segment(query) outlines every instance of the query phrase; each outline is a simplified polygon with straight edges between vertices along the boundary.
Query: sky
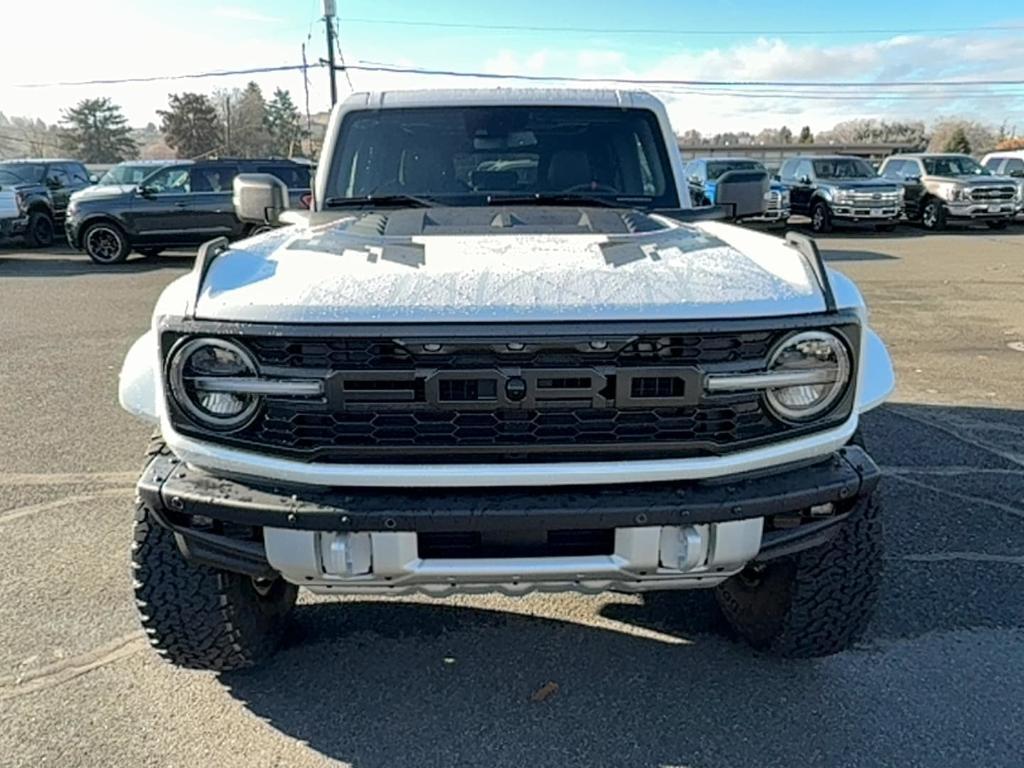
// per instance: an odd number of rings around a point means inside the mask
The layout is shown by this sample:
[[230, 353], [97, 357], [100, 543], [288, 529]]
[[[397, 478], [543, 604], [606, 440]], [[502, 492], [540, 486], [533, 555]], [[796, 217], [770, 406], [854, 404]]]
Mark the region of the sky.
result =
[[[342, 51], [348, 64], [380, 63], [408, 67], [542, 76], [692, 80], [779, 81], [1024, 80], [1024, 4], [1007, 0], [902, 2], [871, 0], [847, 3], [651, 0], [619, 1], [517, 0], [511, 3], [391, 0], [337, 0]], [[13, 1], [4, 11], [4, 30], [0, 31], [0, 113], [58, 121], [62, 110], [87, 97], [107, 96], [122, 107], [133, 126], [159, 121], [155, 110], [165, 107], [169, 93], [241, 87], [252, 78], [266, 91], [286, 87], [302, 109], [305, 99], [302, 72], [129, 84], [31, 87], [22, 86], [84, 80], [177, 75], [215, 70], [296, 65], [305, 42], [311, 64], [326, 55], [321, 0], [173, 0], [48, 0], [45, 27], [38, 25], [38, 5]], [[960, 116], [1013, 127], [1024, 136], [1024, 85], [954, 89], [946, 87], [880, 89], [847, 91], [826, 87], [795, 97], [792, 89], [774, 88], [755, 96], [750, 88], [733, 88], [730, 96], [697, 87], [661, 86], [649, 88], [667, 102], [676, 132], [756, 131], [785, 124], [797, 131], [804, 124], [819, 132], [842, 120], [861, 117], [934, 120]], [[435, 87], [494, 87], [524, 83], [351, 70], [339, 83], [341, 96], [356, 90]], [[314, 69], [309, 72], [309, 108], [315, 113], [329, 107], [327, 70]], [[531, 29], [481, 29], [472, 25], [509, 25]], [[45, 29], [44, 35], [16, 33], [23, 29]], [[434, 27], [435, 23], [471, 26]]]

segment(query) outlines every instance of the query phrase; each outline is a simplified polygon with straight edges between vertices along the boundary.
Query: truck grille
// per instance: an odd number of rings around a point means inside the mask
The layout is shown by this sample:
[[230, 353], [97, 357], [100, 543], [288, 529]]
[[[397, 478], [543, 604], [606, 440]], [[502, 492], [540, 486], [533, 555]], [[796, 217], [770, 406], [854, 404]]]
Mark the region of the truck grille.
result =
[[251, 350], [264, 376], [318, 378], [324, 382], [324, 397], [267, 397], [254, 421], [235, 433], [213, 433], [192, 423], [171, 404], [171, 416], [180, 432], [236, 447], [311, 462], [450, 463], [492, 461], [529, 462], [714, 455], [826, 427], [844, 419], [849, 411], [837, 412], [824, 423], [800, 427], [779, 422], [768, 413], [758, 392], [703, 392], [704, 373], [760, 371], [776, 342], [790, 331], [745, 329], [727, 332], [664, 334], [592, 334], [561, 337], [520, 335], [478, 338], [412, 336], [383, 338], [247, 336], [238, 338]]
[[972, 201], [981, 202], [987, 202], [1010, 201], [1014, 199], [1016, 191], [1014, 186], [986, 186], [984, 187], [977, 187], [969, 189], [969, 196]]
[[851, 204], [859, 206], [876, 207], [891, 207], [897, 204], [899, 199], [899, 194], [895, 191], [876, 192], [866, 191], [855, 191], [847, 197]]

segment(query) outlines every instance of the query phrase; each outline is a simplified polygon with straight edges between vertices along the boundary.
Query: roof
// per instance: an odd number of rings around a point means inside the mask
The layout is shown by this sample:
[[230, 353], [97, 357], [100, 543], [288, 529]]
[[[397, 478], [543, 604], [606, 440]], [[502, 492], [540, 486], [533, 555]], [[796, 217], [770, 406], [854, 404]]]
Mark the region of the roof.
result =
[[67, 158], [13, 158], [9, 159], [0, 159], [0, 163], [5, 164], [27, 164], [31, 163], [35, 164], [46, 163], [72, 163], [81, 164], [81, 161]]
[[789, 160], [821, 160], [854, 159], [864, 159], [856, 155], [832, 153], [833, 154], [800, 154], [786, 159]]
[[892, 157], [907, 158], [923, 158], [952, 157], [970, 157], [969, 153], [932, 152], [920, 152], [916, 153], [900, 153]]
[[692, 158], [696, 160], [708, 162], [751, 162], [761, 164], [761, 161], [755, 158], [740, 155], [732, 156], [724, 156], [712, 155]]
[[364, 106], [380, 108], [474, 105], [488, 106], [503, 105], [562, 105], [588, 107], [651, 107], [662, 104], [657, 98], [645, 91], [608, 89], [552, 88], [491, 88], [487, 89], [437, 89], [360, 92], [352, 94], [343, 104], [348, 107]]

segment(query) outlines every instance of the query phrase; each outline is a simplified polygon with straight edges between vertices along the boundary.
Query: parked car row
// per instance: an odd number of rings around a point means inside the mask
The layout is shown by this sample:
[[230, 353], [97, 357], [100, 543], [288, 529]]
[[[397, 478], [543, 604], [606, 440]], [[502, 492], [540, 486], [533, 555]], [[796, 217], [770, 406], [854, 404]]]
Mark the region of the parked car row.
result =
[[83, 251], [98, 265], [122, 262], [132, 250], [152, 256], [169, 247], [194, 246], [221, 235], [233, 240], [253, 233], [254, 227], [238, 221], [232, 202], [232, 182], [239, 173], [267, 173], [279, 178], [289, 189], [289, 207], [308, 207], [312, 169], [306, 162], [283, 159], [221, 159], [197, 161], [136, 161], [119, 164], [98, 179], [91, 177], [82, 162], [58, 159], [0, 161], [0, 239], [22, 235], [30, 247], [48, 247], [62, 227], [70, 246]]
[[[863, 159], [841, 155], [795, 156], [784, 163], [765, 194], [765, 214], [759, 219], [784, 224], [790, 215], [807, 216], [815, 233], [825, 233], [842, 224], [868, 224], [880, 230], [891, 230], [901, 219], [916, 222], [930, 230], [941, 230], [949, 222], [983, 222], [993, 229], [1002, 229], [1018, 214], [1024, 212], [1024, 151], [988, 154], [981, 164], [965, 154], [897, 154], [886, 159], [878, 171]], [[695, 205], [714, 205], [717, 183], [727, 173], [765, 168], [759, 162], [745, 158], [715, 158], [696, 158], [685, 167], [692, 200]]]

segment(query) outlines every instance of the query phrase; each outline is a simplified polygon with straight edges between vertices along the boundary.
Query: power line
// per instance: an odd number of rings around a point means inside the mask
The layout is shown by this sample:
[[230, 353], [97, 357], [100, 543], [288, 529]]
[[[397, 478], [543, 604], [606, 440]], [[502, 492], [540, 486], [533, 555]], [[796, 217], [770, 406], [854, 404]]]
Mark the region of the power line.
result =
[[362, 62], [358, 64], [347, 65], [349, 69], [362, 71], [501, 80], [515, 80], [545, 82], [612, 83], [647, 86], [760, 87], [809, 88], [856, 88], [931, 87], [1024, 86], [1024, 80], [1018, 79], [940, 80], [864, 81], [826, 81], [714, 80], [576, 76], [536, 75], [451, 70], [416, 67], [406, 67], [380, 63]]
[[[78, 81], [62, 81], [43, 83], [25, 83], [15, 84], [10, 87], [23, 88], [38, 88], [71, 86], [104, 85], [156, 82], [160, 81], [200, 79], [252, 74], [259, 74], [303, 70], [307, 67], [303, 64], [269, 67], [264, 67], [230, 70], [221, 70], [193, 73], [127, 78], [98, 79]], [[316, 64], [311, 66], [321, 66]]]
[[536, 32], [602, 34], [697, 36], [778, 35], [863, 35], [960, 33], [971, 32], [1006, 32], [1024, 29], [1024, 25], [984, 25], [968, 27], [892, 28], [829, 29], [710, 29], [676, 28], [636, 28], [494, 24], [423, 21], [400, 19], [387, 19], [363, 17], [345, 17], [342, 22], [359, 24], [513, 32]]

